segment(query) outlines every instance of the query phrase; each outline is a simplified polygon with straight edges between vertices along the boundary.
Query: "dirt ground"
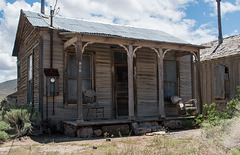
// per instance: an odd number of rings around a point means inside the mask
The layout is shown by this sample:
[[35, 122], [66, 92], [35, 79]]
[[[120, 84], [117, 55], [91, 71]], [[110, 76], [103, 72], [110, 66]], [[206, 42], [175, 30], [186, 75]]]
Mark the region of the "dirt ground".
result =
[[[106, 141], [106, 138], [96, 138], [86, 139], [80, 138], [74, 137], [76, 138], [69, 137], [62, 134], [43, 135], [36, 137], [25, 137], [20, 140], [12, 140], [4, 143], [0, 145], [0, 154], [19, 154], [17, 155], [26, 154], [160, 154], [169, 154], [173, 153], [182, 154], [195, 154], [197, 151], [200, 154], [207, 154], [210, 152], [208, 150], [204, 150], [203, 144], [199, 144], [201, 137], [201, 129], [193, 129], [191, 130], [186, 130], [171, 132], [167, 133], [163, 135], [151, 136], [139, 136], [123, 137], [111, 138], [110, 137], [111, 141]], [[212, 150], [217, 154], [223, 154], [225, 153]]]

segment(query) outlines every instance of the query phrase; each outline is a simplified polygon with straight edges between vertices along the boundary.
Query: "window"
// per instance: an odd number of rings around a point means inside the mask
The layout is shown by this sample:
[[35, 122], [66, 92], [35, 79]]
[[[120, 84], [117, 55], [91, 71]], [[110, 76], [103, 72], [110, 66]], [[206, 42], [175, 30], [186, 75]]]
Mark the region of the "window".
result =
[[215, 88], [215, 99], [218, 100], [222, 100], [226, 98], [229, 98], [230, 93], [229, 86], [229, 68], [225, 66], [221, 65], [219, 65], [215, 67], [214, 71], [215, 81], [214, 80]]
[[166, 101], [170, 101], [172, 96], [176, 96], [178, 93], [177, 75], [177, 68], [176, 61], [164, 61], [163, 66], [164, 74], [163, 72], [164, 76], [164, 100]]
[[84, 57], [83, 55], [82, 64], [82, 81], [83, 79], [82, 84], [82, 91], [84, 91], [92, 89], [92, 79], [91, 74], [92, 76], [91, 71], [91, 56], [89, 55], [85, 55]]
[[32, 104], [33, 102], [33, 55], [31, 54], [28, 58], [28, 101], [27, 99], [28, 103], [28, 104]]
[[[68, 53], [67, 62], [67, 103], [70, 104], [76, 104], [77, 102], [77, 71], [76, 58], [76, 54], [74, 53]], [[87, 54], [82, 56], [82, 91], [86, 91], [87, 90], [92, 89], [92, 55], [89, 55]]]

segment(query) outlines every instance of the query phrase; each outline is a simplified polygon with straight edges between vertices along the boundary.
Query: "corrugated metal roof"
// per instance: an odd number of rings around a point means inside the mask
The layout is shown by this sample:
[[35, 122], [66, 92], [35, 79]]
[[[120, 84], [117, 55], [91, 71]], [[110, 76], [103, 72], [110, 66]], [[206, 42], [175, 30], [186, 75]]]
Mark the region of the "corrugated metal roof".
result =
[[[137, 28], [125, 26], [109, 24], [85, 21], [81, 20], [64, 18], [58, 17], [54, 17], [54, 23], [53, 25], [55, 29], [59, 29], [69, 31], [69, 32], [84, 33], [100, 35], [105, 35], [116, 36], [126, 38], [139, 39], [146, 40], [163, 42], [176, 43], [185, 44], [189, 44], [188, 42], [166, 33], [158, 30], [145, 29], [141, 28]], [[23, 11], [23, 12], [26, 16], [32, 25], [38, 27], [49, 27], [50, 29], [49, 21], [49, 17], [45, 15], [28, 11]]]
[[240, 35], [236, 35], [234, 36], [228, 37], [223, 39], [223, 42], [217, 49], [213, 54], [213, 52], [216, 48], [218, 44], [218, 41], [214, 41], [207, 43], [203, 44], [203, 46], [207, 46], [211, 48], [209, 48], [201, 49], [200, 51], [201, 55], [200, 60], [203, 61], [211, 60], [219, 58], [231, 56], [236, 55], [240, 55], [240, 43], [239, 45], [240, 39]]

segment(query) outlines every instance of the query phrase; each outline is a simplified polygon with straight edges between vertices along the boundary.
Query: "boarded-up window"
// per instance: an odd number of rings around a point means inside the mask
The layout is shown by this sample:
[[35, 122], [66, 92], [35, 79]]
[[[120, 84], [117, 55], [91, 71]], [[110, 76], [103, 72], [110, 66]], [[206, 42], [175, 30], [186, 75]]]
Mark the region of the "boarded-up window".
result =
[[224, 81], [225, 67], [222, 65], [218, 65], [220, 66], [216, 66], [214, 70], [215, 80], [215, 99], [223, 99], [225, 98], [225, 94]]
[[228, 67], [221, 65], [217, 66], [216, 66], [214, 71], [215, 79], [215, 99], [220, 100], [227, 98], [229, 98], [230, 94], [229, 81], [229, 71]]
[[[68, 97], [67, 103], [70, 104], [76, 104], [77, 102], [77, 73], [76, 58], [76, 54], [74, 53], [68, 53], [68, 59], [67, 57], [68, 62], [67, 67], [68, 71], [67, 72], [67, 99]], [[91, 55], [83, 55], [82, 60], [82, 91], [86, 91], [87, 90], [92, 89], [92, 69], [91, 65], [92, 63], [92, 59]]]
[[171, 96], [173, 96], [177, 95], [178, 91], [177, 82], [177, 68], [176, 61], [164, 61], [163, 67], [164, 71], [164, 100], [169, 101], [167, 100], [171, 100]]

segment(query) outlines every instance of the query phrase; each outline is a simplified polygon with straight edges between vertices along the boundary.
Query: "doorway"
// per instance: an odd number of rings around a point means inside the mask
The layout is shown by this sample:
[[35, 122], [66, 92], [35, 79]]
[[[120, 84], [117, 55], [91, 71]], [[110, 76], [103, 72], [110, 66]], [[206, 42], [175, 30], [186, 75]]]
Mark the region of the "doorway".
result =
[[128, 116], [128, 72], [127, 59], [127, 55], [125, 51], [115, 51], [114, 54], [114, 88], [115, 96], [116, 116], [117, 118], [121, 117]]

